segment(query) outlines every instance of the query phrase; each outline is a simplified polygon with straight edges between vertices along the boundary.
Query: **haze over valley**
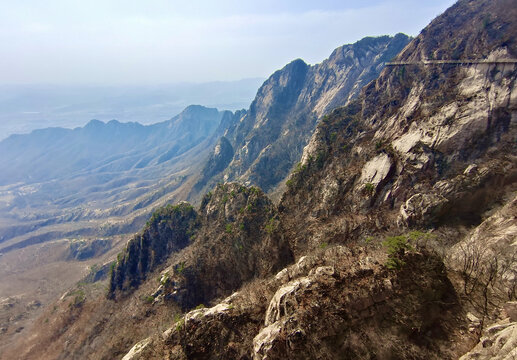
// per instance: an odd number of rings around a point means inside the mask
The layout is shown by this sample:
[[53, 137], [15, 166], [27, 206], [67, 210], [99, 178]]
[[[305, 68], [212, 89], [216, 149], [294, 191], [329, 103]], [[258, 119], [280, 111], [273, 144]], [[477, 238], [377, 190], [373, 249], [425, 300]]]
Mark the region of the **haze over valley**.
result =
[[0, 85], [0, 141], [12, 134], [22, 134], [48, 127], [62, 127], [70, 129], [83, 126], [89, 121], [94, 119], [106, 122], [114, 119], [120, 122], [137, 122], [143, 124], [151, 124], [167, 120], [178, 114], [189, 105], [198, 104], [225, 110], [238, 110], [248, 107], [263, 79], [259, 78], [251, 78], [238, 81], [201, 83], [186, 83], [155, 85], [120, 85], [116, 86], [100, 85], [48, 85], [38, 84]]

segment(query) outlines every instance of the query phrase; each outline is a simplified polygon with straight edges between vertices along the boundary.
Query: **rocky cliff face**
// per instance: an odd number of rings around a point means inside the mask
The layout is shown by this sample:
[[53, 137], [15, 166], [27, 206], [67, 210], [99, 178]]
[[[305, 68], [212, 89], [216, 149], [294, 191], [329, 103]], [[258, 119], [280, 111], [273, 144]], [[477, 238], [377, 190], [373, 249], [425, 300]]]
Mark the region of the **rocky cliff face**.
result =
[[234, 183], [220, 184], [204, 197], [198, 213], [187, 202], [176, 206], [168, 206], [155, 212], [142, 232], [129, 241], [125, 251], [119, 258], [111, 275], [110, 286], [110, 297], [114, 297], [122, 290], [134, 289], [159, 265], [168, 257], [174, 254], [172, 264], [161, 272], [161, 285], [154, 296], [179, 304], [182, 308], [187, 309], [227, 295], [236, 290], [245, 282], [254, 278], [272, 274], [292, 259], [288, 244], [276, 231], [278, 224], [277, 214], [273, 205], [257, 187], [248, 188]]
[[[198, 189], [208, 183], [208, 188], [221, 179], [256, 184], [267, 192], [275, 188], [288, 174], [293, 165], [298, 161], [303, 149], [321, 116], [332, 109], [345, 104], [357, 96], [363, 86], [377, 77], [385, 62], [394, 57], [408, 43], [409, 38], [401, 33], [393, 37], [386, 36], [375, 38], [366, 38], [354, 44], [342, 46], [334, 51], [328, 59], [319, 64], [311, 66], [299, 59], [294, 61], [272, 75], [260, 88], [255, 99], [246, 113], [238, 115], [233, 123], [224, 134], [231, 145], [234, 153], [229, 162], [227, 157], [216, 167], [209, 165], [205, 169], [209, 175], [202, 173], [203, 179], [198, 186]], [[211, 162], [217, 157], [214, 152]]]
[[178, 251], [187, 246], [200, 225], [195, 211], [192, 206], [185, 202], [175, 206], [170, 205], [155, 212], [142, 231], [129, 241], [124, 252], [119, 256], [111, 274], [109, 296], [114, 297], [116, 290], [126, 290], [132, 287], [136, 287], [141, 282], [146, 279], [148, 273], [152, 271], [173, 253]]
[[[300, 166], [293, 174], [281, 205], [289, 230], [293, 235], [293, 246], [302, 252], [328, 237], [359, 239], [366, 234], [400, 226], [438, 226], [446, 224], [478, 225], [484, 212], [496, 204], [515, 180], [515, 121], [517, 105], [515, 95], [516, 64], [494, 64], [450, 65], [405, 65], [386, 68], [377, 80], [364, 88], [361, 97], [346, 107], [336, 110], [323, 120], [304, 152]], [[491, 24], [498, 29], [514, 26], [503, 3], [460, 2], [432, 23], [397, 57], [399, 61], [420, 60], [422, 54], [431, 51], [446, 58], [450, 49], [446, 40], [452, 28], [469, 34], [469, 42], [463, 44], [457, 56], [464, 59], [502, 59], [514, 57], [512, 41], [502, 43], [500, 38], [494, 40], [482, 25], [486, 9], [492, 8], [497, 19]], [[479, 48], [469, 46], [470, 42], [485, 45]], [[426, 47], [429, 43], [436, 44], [433, 49]], [[300, 221], [309, 226], [300, 227]]]

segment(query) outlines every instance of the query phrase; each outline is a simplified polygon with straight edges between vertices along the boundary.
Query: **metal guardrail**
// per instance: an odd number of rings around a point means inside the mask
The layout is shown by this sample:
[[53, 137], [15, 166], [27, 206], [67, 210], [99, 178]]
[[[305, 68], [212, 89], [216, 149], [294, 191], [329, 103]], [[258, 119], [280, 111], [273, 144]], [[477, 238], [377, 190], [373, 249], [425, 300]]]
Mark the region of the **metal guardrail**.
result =
[[481, 64], [513, 64], [517, 63], [517, 59], [508, 59], [488, 60], [480, 59], [482, 60], [474, 59], [468, 59], [464, 60], [434, 60], [412, 61], [400, 61], [386, 62], [384, 66], [390, 66], [413, 65], [429, 65], [452, 64], [464, 65]]

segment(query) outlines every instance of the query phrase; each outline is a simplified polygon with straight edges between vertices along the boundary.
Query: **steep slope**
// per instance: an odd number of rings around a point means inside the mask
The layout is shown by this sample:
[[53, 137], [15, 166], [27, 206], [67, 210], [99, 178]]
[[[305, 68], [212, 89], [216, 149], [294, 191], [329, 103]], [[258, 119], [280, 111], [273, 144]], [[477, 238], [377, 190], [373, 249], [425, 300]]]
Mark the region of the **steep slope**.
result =
[[271, 191], [288, 175], [289, 171], [299, 158], [320, 117], [331, 109], [344, 105], [357, 96], [363, 86], [377, 77], [386, 62], [395, 56], [410, 41], [406, 35], [398, 34], [393, 37], [386, 36], [365, 38], [354, 44], [346, 45], [336, 49], [328, 59], [312, 67], [299, 58], [273, 74], [260, 88], [255, 99], [247, 112], [235, 118], [234, 123], [225, 132], [223, 141], [229, 150], [213, 165], [218, 155], [214, 153], [211, 162], [207, 164], [195, 189], [199, 191], [208, 183], [208, 189], [221, 179], [228, 181], [236, 180], [243, 183], [256, 184], [267, 192]]
[[[397, 60], [417, 63], [386, 68], [377, 80], [366, 87], [359, 98], [325, 117], [305, 150], [300, 164], [288, 181], [288, 189], [280, 202], [278, 231], [288, 239], [299, 262], [264, 282], [247, 288], [211, 308], [192, 311], [159, 337], [150, 337], [135, 346], [126, 358], [238, 358], [251, 359], [345, 358], [456, 359], [475, 344], [481, 324], [497, 318], [498, 308], [505, 301], [515, 299], [515, 293], [500, 294], [490, 281], [480, 291], [464, 293], [464, 272], [447, 271], [441, 260], [455, 242], [490, 241], [492, 251], [506, 251], [509, 256], [498, 257], [502, 262], [511, 257], [515, 234], [512, 216], [517, 177], [516, 170], [517, 104], [515, 100], [516, 63], [497, 60], [515, 59], [515, 1], [461, 1], [435, 20], [398, 56]], [[419, 64], [429, 53], [439, 59], [490, 60], [486, 63]], [[474, 305], [484, 291], [489, 299], [481, 308]], [[510, 324], [493, 328], [507, 331], [499, 339], [505, 338], [514, 327]], [[457, 35], [466, 40], [451, 44], [448, 40]], [[508, 205], [482, 223], [481, 222], [508, 201]], [[321, 257], [312, 258], [323, 248], [328, 248]], [[492, 276], [502, 268], [492, 266]], [[387, 252], [383, 258], [380, 238]], [[489, 338], [482, 347], [492, 346]], [[418, 309], [425, 309], [425, 316], [421, 316]], [[501, 349], [501, 339], [494, 346]]]
[[[1, 143], [3, 179], [18, 166], [25, 181], [0, 187], [0, 302], [9, 304], [0, 308], [0, 348], [12, 342], [12, 336], [24, 336], [26, 328], [45, 305], [94, 269], [109, 270], [109, 263], [128, 241], [120, 234], [132, 234], [140, 229], [155, 209], [168, 203], [184, 200], [192, 184], [192, 178], [221, 134], [220, 130], [234, 114], [192, 105], [178, 116], [166, 122], [149, 126], [143, 126], [135, 123], [123, 124], [113, 121], [107, 124], [92, 121], [85, 127], [72, 130], [49, 129], [24, 136], [12, 137]], [[41, 173], [46, 180], [38, 179]]]

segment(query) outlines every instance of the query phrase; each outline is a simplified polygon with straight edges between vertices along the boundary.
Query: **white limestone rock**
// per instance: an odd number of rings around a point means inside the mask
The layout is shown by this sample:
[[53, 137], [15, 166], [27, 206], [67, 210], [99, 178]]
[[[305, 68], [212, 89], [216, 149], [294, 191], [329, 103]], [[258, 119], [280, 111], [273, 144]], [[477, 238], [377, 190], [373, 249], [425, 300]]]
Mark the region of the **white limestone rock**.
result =
[[423, 194], [419, 193], [410, 197], [406, 202], [401, 205], [398, 220], [399, 225], [406, 225], [418, 223], [431, 220], [433, 215], [437, 213], [448, 201], [447, 199], [442, 196], [434, 194]]
[[297, 304], [296, 293], [312, 284], [312, 280], [307, 277], [303, 277], [292, 281], [278, 289], [271, 300], [266, 313], [265, 321], [265, 325], [268, 326], [278, 321], [282, 317], [288, 315], [293, 311]]
[[273, 345], [281, 331], [283, 323], [279, 321], [272, 324], [262, 329], [257, 336], [253, 339], [253, 352], [254, 350], [253, 359], [256, 360], [264, 360], [268, 359], [268, 352], [272, 349]]
[[122, 359], [123, 360], [144, 360], [147, 358], [146, 357], [144, 353], [146, 349], [151, 344], [152, 340], [151, 338], [147, 338], [135, 344], [131, 349]]
[[499, 323], [493, 325], [486, 329], [478, 344], [469, 352], [461, 357], [460, 360], [513, 360], [517, 358], [517, 322], [509, 322], [509, 318]]
[[378, 155], [366, 163], [363, 167], [359, 181], [359, 184], [363, 185], [369, 183], [376, 187], [387, 177], [391, 169], [393, 164], [390, 158], [387, 154], [383, 153]]

